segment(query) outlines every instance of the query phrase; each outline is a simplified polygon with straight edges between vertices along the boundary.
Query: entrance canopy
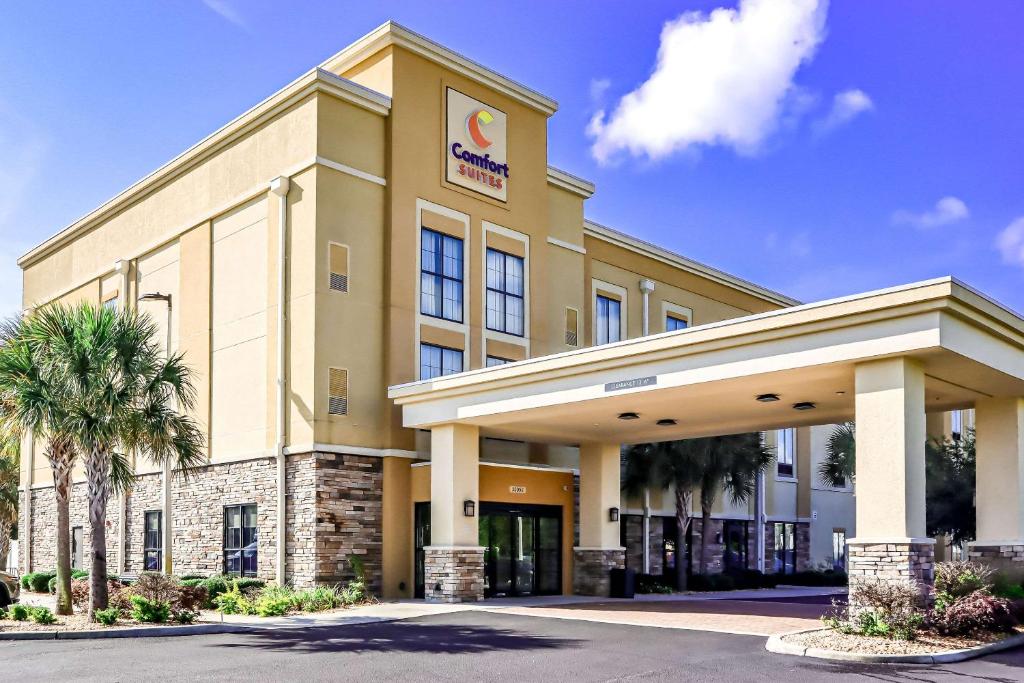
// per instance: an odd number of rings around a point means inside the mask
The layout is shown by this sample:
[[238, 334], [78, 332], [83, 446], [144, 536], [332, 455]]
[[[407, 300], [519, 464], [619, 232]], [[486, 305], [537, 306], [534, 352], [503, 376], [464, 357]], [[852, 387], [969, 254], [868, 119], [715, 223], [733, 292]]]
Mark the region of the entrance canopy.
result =
[[477, 426], [481, 435], [538, 442], [573, 444], [594, 441], [636, 443], [837, 422], [854, 419], [856, 365], [881, 359], [904, 357], [923, 367], [926, 412], [972, 407], [981, 399], [1024, 396], [1024, 318], [952, 278], [948, 277], [857, 295], [463, 373], [391, 387], [388, 395], [402, 406], [404, 426], [427, 429], [447, 423]]

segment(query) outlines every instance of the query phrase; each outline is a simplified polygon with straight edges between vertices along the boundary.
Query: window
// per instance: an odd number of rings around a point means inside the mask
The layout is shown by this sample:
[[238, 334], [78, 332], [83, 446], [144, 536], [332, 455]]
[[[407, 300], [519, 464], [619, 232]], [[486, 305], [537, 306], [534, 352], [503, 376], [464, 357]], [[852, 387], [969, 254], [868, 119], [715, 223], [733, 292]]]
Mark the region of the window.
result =
[[951, 435], [953, 440], [960, 440], [964, 430], [964, 416], [962, 410], [955, 410], [951, 412]]
[[746, 521], [732, 520], [726, 520], [723, 525], [723, 562], [726, 570], [738, 570], [747, 568], [748, 528]]
[[462, 323], [463, 319], [463, 240], [423, 228], [421, 239], [421, 314]]
[[791, 478], [795, 477], [796, 433], [794, 428], [777, 430], [777, 445], [776, 449], [777, 459], [777, 475], [780, 477]]
[[162, 556], [163, 539], [162, 534], [162, 511], [145, 511], [144, 517], [143, 562], [144, 571], [161, 571], [163, 567]]
[[420, 350], [420, 379], [429, 379], [462, 372], [463, 368], [463, 351], [448, 348], [426, 343], [421, 343]]
[[596, 335], [595, 344], [599, 345], [614, 342], [621, 341], [621, 301], [597, 294], [596, 301]]
[[103, 303], [103, 308], [113, 310], [118, 309], [119, 297], [116, 295], [112, 297], [107, 299]]
[[488, 247], [486, 254], [487, 263], [486, 282], [486, 323], [487, 329], [520, 336], [524, 336], [524, 259]]
[[796, 571], [795, 523], [774, 523], [774, 572], [781, 574], [791, 574]]
[[846, 567], [846, 529], [833, 529], [832, 535], [833, 557], [832, 561], [833, 569], [838, 570], [845, 571]]
[[84, 548], [83, 527], [78, 526], [71, 529], [71, 557], [73, 569], [84, 569], [83, 564]]
[[348, 415], [348, 370], [337, 368], [329, 368], [329, 394], [328, 415]]
[[228, 506], [224, 508], [224, 573], [232, 576], [255, 577], [257, 573], [258, 541], [257, 518], [257, 505], [251, 504]]
[[502, 365], [513, 362], [512, 360], [495, 356], [488, 355], [486, 358], [486, 367], [493, 367]]
[[665, 331], [673, 331], [688, 328], [688, 320], [670, 314], [666, 316], [665, 327]]
[[349, 291], [349, 250], [347, 246], [331, 243], [329, 246], [329, 286], [330, 290], [344, 293]]
[[565, 329], [565, 343], [569, 346], [578, 346], [578, 311], [573, 308], [567, 307], [565, 317], [566, 324]]

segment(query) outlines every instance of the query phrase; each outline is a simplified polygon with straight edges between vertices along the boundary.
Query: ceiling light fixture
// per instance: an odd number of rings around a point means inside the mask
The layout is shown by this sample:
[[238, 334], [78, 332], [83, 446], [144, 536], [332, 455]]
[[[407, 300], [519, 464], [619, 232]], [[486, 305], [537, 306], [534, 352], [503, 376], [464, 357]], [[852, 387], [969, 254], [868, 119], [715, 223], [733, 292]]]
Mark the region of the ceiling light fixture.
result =
[[795, 410], [803, 411], [810, 410], [816, 408], [815, 403], [811, 402], [799, 402], [792, 405]]
[[776, 394], [769, 393], [767, 394], [762, 394], [757, 396], [756, 399], [757, 401], [766, 403], [779, 401], [779, 396]]
[[623, 412], [618, 415], [618, 419], [623, 420], [635, 420], [639, 418], [639, 414], [635, 412]]
[[664, 419], [659, 419], [656, 424], [659, 426], [673, 426], [677, 424], [677, 420], [669, 418]]

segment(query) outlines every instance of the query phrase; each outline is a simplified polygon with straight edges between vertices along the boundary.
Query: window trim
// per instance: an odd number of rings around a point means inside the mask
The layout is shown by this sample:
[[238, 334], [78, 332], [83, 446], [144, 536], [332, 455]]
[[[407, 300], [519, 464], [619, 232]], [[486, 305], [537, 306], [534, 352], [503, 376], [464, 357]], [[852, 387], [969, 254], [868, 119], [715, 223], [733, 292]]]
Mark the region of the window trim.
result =
[[[580, 310], [573, 306], [566, 306], [563, 315], [563, 319], [564, 323], [563, 330], [565, 337], [564, 341], [566, 346], [572, 348], [581, 348], [580, 329]], [[575, 336], [576, 344], [568, 344], [569, 326], [568, 324], [569, 320], [569, 311], [574, 311], [576, 320], [575, 329], [573, 333]]]
[[661, 304], [662, 322], [662, 331], [665, 332], [669, 331], [667, 327], [667, 318], [671, 316], [675, 318], [685, 320], [688, 329], [694, 326], [694, 321], [693, 312], [691, 308], [679, 305], [669, 301], [663, 300]]
[[[499, 367], [499, 366], [515, 362], [514, 360], [491, 354], [486, 354], [485, 359], [485, 367]], [[494, 365], [488, 365], [488, 361], [493, 360], [491, 359], [501, 361], [501, 362]]]
[[[257, 503], [236, 503], [222, 506], [222, 569], [225, 576], [236, 576], [240, 578], [258, 577], [259, 541], [258, 543], [259, 531], [258, 514], [259, 508]], [[256, 558], [257, 568], [251, 573], [246, 573], [244, 566], [244, 556], [240, 554], [244, 551], [245, 508], [252, 507], [256, 513], [257, 521], [255, 528], [254, 541], [256, 545]], [[239, 508], [240, 517], [240, 531], [239, 538], [241, 546], [237, 548], [228, 548], [228, 535], [227, 516], [229, 509]], [[228, 553], [233, 550], [240, 552], [239, 563], [239, 572], [231, 573], [228, 568]]]
[[[526, 295], [526, 258], [515, 255], [485, 244], [484, 251], [483, 273], [484, 279], [484, 326], [486, 330], [521, 338], [526, 337], [526, 308], [527, 304]], [[522, 332], [512, 332], [505, 329], [490, 328], [489, 319], [488, 295], [491, 291], [505, 298], [506, 312], [502, 317], [502, 324], [507, 323], [507, 301], [508, 297], [521, 300], [523, 314], [521, 318]], [[510, 258], [518, 259], [521, 263], [523, 277], [522, 296], [507, 292], [507, 260]], [[503, 256], [502, 279], [502, 289], [494, 289], [488, 285], [488, 256], [492, 251]]]
[[597, 297], [602, 296], [613, 299], [618, 297], [620, 304], [619, 342], [628, 339], [628, 291], [623, 287], [597, 279], [591, 279], [591, 286], [590, 310], [591, 314], [591, 346], [597, 346]]
[[[417, 355], [419, 359], [419, 366], [417, 372], [420, 380], [433, 379], [459, 373], [450, 373], [447, 375], [444, 372], [444, 351], [459, 352], [462, 362], [462, 368], [459, 372], [466, 372], [466, 352], [465, 350], [424, 341], [420, 340], [417, 350]], [[440, 349], [442, 353], [441, 360], [441, 374], [434, 377], [427, 378], [422, 376], [423, 362], [422, 358], [423, 356], [422, 352], [424, 346]]]
[[[796, 428], [774, 429], [775, 437], [776, 459], [775, 477], [776, 481], [785, 482], [796, 482], [798, 479], [797, 462], [798, 458], [798, 434]], [[780, 437], [781, 433], [791, 431], [793, 435], [792, 443], [791, 462], [788, 463], [791, 469], [791, 473], [789, 475], [780, 473], [779, 466], [784, 463], [778, 458], [781, 451], [781, 441]]]
[[792, 572], [785, 571], [786, 562], [784, 557], [782, 563], [782, 571], [772, 571], [776, 575], [788, 575], [795, 574], [799, 569], [797, 565], [799, 544], [797, 531], [798, 527], [796, 522], [788, 521], [772, 521], [773, 547], [772, 565], [774, 570], [776, 559], [777, 561], [779, 548], [775, 543], [776, 531], [779, 526], [783, 527], [783, 539], [785, 539], [785, 531], [787, 526], [792, 527], [792, 536], [793, 546], [792, 550], [783, 549], [783, 552], [792, 552]]
[[[144, 571], [163, 571], [163, 527], [162, 510], [156, 509], [152, 509], [143, 511], [143, 539], [142, 548], [143, 554], [142, 566]], [[158, 546], [149, 546], [148, 543], [148, 524], [149, 516], [154, 514], [157, 515], [158, 522], [157, 537], [159, 544]], [[147, 569], [147, 558], [150, 553], [156, 553], [157, 559], [155, 570]]]
[[[466, 257], [467, 247], [465, 239], [431, 228], [423, 226], [421, 221], [419, 237], [417, 259], [419, 263], [418, 284], [418, 313], [428, 318], [442, 320], [461, 325], [465, 325], [466, 317], [466, 271], [467, 261]], [[441, 315], [434, 315], [423, 310], [423, 299], [424, 295], [422, 285], [423, 275], [440, 278], [441, 288], [439, 295], [441, 301]], [[441, 268], [439, 272], [428, 271], [422, 260], [424, 236], [427, 232], [437, 235], [441, 237]], [[444, 274], [443, 262], [444, 256], [443, 250], [444, 238], [448, 238], [459, 242], [461, 246], [461, 256], [462, 266], [458, 279]], [[461, 287], [461, 304], [458, 308], [459, 319], [444, 317], [444, 281], [457, 282]]]

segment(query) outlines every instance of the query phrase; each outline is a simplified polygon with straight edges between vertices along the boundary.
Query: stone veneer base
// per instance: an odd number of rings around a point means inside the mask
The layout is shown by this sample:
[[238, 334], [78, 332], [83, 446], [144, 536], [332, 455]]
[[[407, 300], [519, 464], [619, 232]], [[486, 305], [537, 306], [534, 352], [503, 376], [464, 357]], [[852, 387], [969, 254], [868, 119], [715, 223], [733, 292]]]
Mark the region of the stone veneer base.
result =
[[605, 597], [609, 596], [611, 587], [610, 574], [611, 570], [625, 567], [625, 548], [609, 549], [578, 548], [574, 548], [573, 589], [575, 595], [583, 595]]
[[424, 594], [427, 602], [449, 603], [474, 602], [482, 600], [484, 596], [484, 549], [480, 547], [459, 548], [435, 546], [424, 547]]
[[934, 582], [934, 542], [929, 539], [885, 540], [872, 540], [858, 541], [854, 539], [848, 542], [849, 549], [848, 573], [852, 607], [856, 607], [852, 598], [857, 585], [872, 582], [881, 582], [908, 585], [917, 589], [923, 604], [929, 603]]
[[1024, 540], [1016, 540], [1012, 541], [977, 541], [968, 544], [968, 555], [970, 559], [980, 562], [1003, 574], [1018, 580], [1024, 578]]

